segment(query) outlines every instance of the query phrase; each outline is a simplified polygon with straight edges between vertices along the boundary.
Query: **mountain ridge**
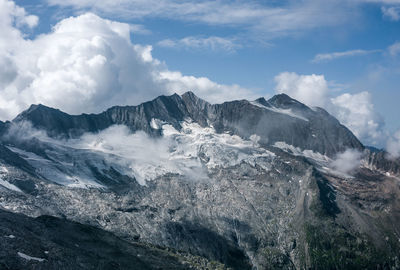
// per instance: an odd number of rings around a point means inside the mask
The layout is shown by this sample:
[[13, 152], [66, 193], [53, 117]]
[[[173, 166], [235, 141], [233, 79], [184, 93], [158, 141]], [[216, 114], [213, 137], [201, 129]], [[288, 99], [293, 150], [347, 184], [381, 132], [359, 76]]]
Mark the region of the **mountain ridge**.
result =
[[[91, 114], [69, 115], [57, 109], [50, 108], [43, 105], [33, 105], [27, 110], [18, 115], [12, 122], [29, 121], [36, 127], [46, 130], [49, 136], [55, 137], [59, 136], [67, 138], [79, 136], [86, 132], [98, 132], [113, 125], [120, 124], [126, 125], [133, 131], [142, 130], [153, 136], [160, 136], [160, 130], [152, 128], [150, 123], [153, 118], [169, 123], [175, 128], [179, 130], [181, 127], [179, 122], [189, 118], [203, 126], [211, 125], [220, 133], [228, 131], [248, 139], [253, 134], [261, 135], [261, 142], [265, 144], [272, 144], [280, 140], [296, 147], [313, 150], [331, 156], [350, 148], [364, 150], [364, 146], [358, 140], [349, 130], [333, 117], [321, 109], [315, 111], [284, 94], [276, 95], [267, 101], [259, 99], [255, 101], [260, 103], [255, 103], [245, 100], [232, 101], [219, 104], [211, 104], [198, 97], [192, 92], [186, 92], [181, 96], [174, 94], [170, 96], [160, 96], [152, 100], [136, 106], [114, 106], [99, 114]], [[335, 134], [328, 134], [324, 129], [335, 132]]]

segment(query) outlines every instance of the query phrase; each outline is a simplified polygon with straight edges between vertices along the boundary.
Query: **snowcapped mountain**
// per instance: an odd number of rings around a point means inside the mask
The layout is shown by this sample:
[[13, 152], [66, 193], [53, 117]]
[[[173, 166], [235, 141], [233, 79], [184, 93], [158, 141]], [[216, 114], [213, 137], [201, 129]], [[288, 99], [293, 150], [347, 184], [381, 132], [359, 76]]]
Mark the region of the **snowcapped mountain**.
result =
[[[0, 122], [0, 212], [10, 220], [35, 224], [35, 235], [52, 231], [42, 225], [45, 215], [60, 227], [79, 231], [82, 225], [95, 231], [103, 238], [92, 242], [108, 243], [113, 236], [132, 248], [121, 256], [121, 261], [114, 260], [111, 253], [103, 254], [96, 248], [84, 261], [81, 267], [90, 269], [95, 257], [111, 261], [123, 269], [127, 266], [124, 256], [138, 256], [143, 253], [145, 247], [166, 256], [177, 256], [177, 262], [148, 260], [149, 268], [181, 268], [286, 269], [358, 269], [371, 268], [400, 269], [400, 161], [386, 158], [385, 152], [366, 147], [343, 125], [323, 109], [309, 107], [283, 94], [275, 96], [269, 100], [262, 98], [252, 101], [242, 100], [212, 105], [189, 92], [182, 95], [162, 96], [137, 106], [113, 107], [100, 114], [71, 115], [42, 105], [33, 105], [10, 122]], [[9, 267], [40, 268], [53, 267], [62, 254], [70, 256], [72, 251], [52, 238], [46, 237], [42, 246], [32, 249], [8, 238], [2, 245], [8, 251], [0, 257], [0, 266]], [[14, 235], [25, 240], [27, 233], [11, 226], [12, 222], [0, 222], [0, 237]], [[59, 252], [48, 251], [49, 246], [55, 246]], [[41, 249], [47, 250], [47, 254], [37, 254]], [[20, 253], [27, 255], [18, 259], [14, 258]], [[45, 260], [27, 260], [28, 256]], [[73, 270], [77, 263], [64, 268]], [[162, 248], [168, 248], [168, 253], [162, 253]]]

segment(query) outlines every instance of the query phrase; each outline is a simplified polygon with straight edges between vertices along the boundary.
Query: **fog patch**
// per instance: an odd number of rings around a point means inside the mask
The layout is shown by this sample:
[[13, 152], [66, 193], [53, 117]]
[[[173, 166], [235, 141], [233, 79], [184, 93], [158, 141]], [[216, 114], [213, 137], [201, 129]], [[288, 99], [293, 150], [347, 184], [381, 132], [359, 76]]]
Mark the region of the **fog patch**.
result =
[[18, 122], [12, 122], [12, 123], [5, 134], [3, 135], [2, 139], [6, 141], [26, 141], [34, 139], [37, 139], [43, 141], [48, 141], [52, 140], [52, 139], [48, 137], [46, 132], [44, 130], [40, 130], [33, 127], [32, 123], [28, 121], [20, 121]]
[[347, 150], [341, 153], [337, 154], [336, 158], [330, 164], [332, 168], [340, 172], [347, 174], [353, 172], [361, 165], [362, 154], [360, 151], [353, 149], [347, 149]]
[[388, 157], [390, 159], [395, 159], [400, 157], [400, 130], [394, 134], [394, 135], [389, 138], [386, 145], [386, 149], [389, 154]]
[[13, 123], [5, 136], [9, 148], [23, 157], [45, 178], [63, 185], [74, 187], [96, 187], [103, 186], [89, 167], [94, 167], [100, 172], [104, 172], [114, 169], [122, 174], [136, 179], [139, 184], [146, 186], [146, 182], [154, 180], [161, 176], [169, 174], [176, 174], [192, 181], [209, 181], [208, 173], [219, 168], [228, 168], [245, 162], [254, 165], [260, 157], [264, 161], [273, 158], [274, 154], [259, 146], [260, 137], [254, 133], [249, 140], [245, 140], [238, 136], [225, 133], [219, 134], [211, 127], [204, 128], [190, 120], [181, 122], [182, 130], [177, 130], [171, 125], [157, 119], [151, 119], [153, 127], [159, 129], [164, 136], [155, 139], [142, 131], [133, 132], [125, 125], [115, 125], [97, 133], [85, 133], [81, 137], [72, 139], [57, 139], [48, 137], [45, 131], [34, 128], [30, 122]]
[[254, 143], [252, 144], [256, 147], [259, 146], [259, 142], [261, 138], [259, 135], [255, 134], [252, 135], [248, 138]]
[[104, 159], [109, 163], [121, 162], [124, 168], [128, 169], [125, 173], [133, 172], [134, 176], [140, 185], [145, 185], [147, 180], [153, 180], [158, 177], [170, 173], [174, 173], [182, 175], [192, 180], [197, 180], [206, 179], [207, 175], [200, 161], [196, 155], [191, 156], [177, 155], [178, 146], [176, 141], [171, 137], [152, 138], [142, 131], [132, 133], [127, 126], [120, 125], [114, 125], [97, 134], [87, 133], [80, 138], [66, 141], [68, 146], [79, 149], [84, 149], [104, 153]]

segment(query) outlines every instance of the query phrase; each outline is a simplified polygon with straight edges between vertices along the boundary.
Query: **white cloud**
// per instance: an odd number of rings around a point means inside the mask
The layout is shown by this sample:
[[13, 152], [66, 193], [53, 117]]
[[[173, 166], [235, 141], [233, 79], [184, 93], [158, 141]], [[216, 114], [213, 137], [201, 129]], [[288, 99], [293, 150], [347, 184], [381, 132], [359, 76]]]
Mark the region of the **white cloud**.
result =
[[351, 130], [359, 138], [365, 142], [375, 145], [381, 143], [384, 138], [383, 129], [384, 122], [380, 115], [375, 111], [370, 92], [360, 92], [362, 93], [352, 94], [346, 93], [331, 99], [331, 101], [334, 106], [330, 110], [340, 121], [343, 124]]
[[[208, 0], [201, 1], [185, 0], [121, 0], [117, 1], [109, 0], [98, 1], [94, 0], [46, 0], [51, 5], [53, 5], [73, 7], [78, 10], [90, 10], [113, 17], [114, 16], [129, 18], [165, 18], [182, 21], [187, 21], [212, 25], [241, 27], [244, 31], [256, 32], [260, 34], [265, 34], [264, 38], [273, 38], [273, 37], [311, 29], [342, 24], [354, 17], [354, 12], [352, 8], [355, 4], [350, 1], [339, 0], [327, 0], [322, 2], [318, 0], [292, 1], [271, 1], [274, 3], [258, 1], [236, 1], [222, 0], [218, 1]], [[260, 38], [259, 34], [256, 38]]]
[[381, 9], [383, 16], [393, 21], [397, 21], [400, 20], [400, 7], [398, 6], [391, 7], [387, 7], [383, 6]]
[[367, 3], [385, 4], [389, 5], [394, 4], [400, 4], [400, 0], [359, 0], [359, 1]]
[[190, 36], [179, 40], [166, 39], [159, 42], [158, 45], [163, 46], [161, 47], [176, 48], [199, 49], [208, 49], [214, 51], [220, 51], [233, 52], [237, 49], [241, 47], [241, 45], [237, 44], [234, 39], [225, 38], [214, 36], [208, 37], [206, 38]]
[[[24, 9], [18, 6], [12, 1], [0, 1], [0, 24], [4, 26], [8, 25], [9, 26], [15, 26], [19, 28], [25, 26], [29, 26], [27, 27], [32, 28], [37, 25], [39, 20], [37, 16], [32, 15], [28, 15]], [[16, 31], [15, 31], [10, 27], [6, 27], [9, 29], [1, 29], [3, 30], [13, 32], [16, 34], [20, 34]]]
[[8, 68], [0, 70], [0, 119], [9, 119], [13, 117], [32, 103], [40, 103], [61, 109], [69, 113], [98, 112], [110, 106], [118, 104], [123, 105], [128, 104], [133, 105], [150, 99], [161, 94], [181, 93], [191, 90], [200, 96], [214, 102], [228, 99], [252, 97], [251, 91], [236, 86], [220, 85], [206, 78], [198, 78], [191, 76], [185, 76], [178, 72], [172, 72], [162, 63], [152, 57], [151, 46], [143, 46], [131, 43], [130, 37], [131, 25], [103, 19], [91, 13], [87, 13], [76, 17], [66, 18], [55, 25], [50, 33], [43, 34], [32, 40], [25, 39], [23, 35], [14, 22], [18, 20], [33, 26], [30, 15], [10, 1], [0, 0], [0, 25], [1, 29], [0, 42], [0, 63]]
[[151, 31], [144, 26], [145, 25], [137, 24], [130, 24], [130, 31], [135, 34], [147, 35], [152, 33], [151, 32]]
[[312, 61], [313, 62], [320, 62], [333, 60], [339, 58], [349, 57], [354, 56], [365, 55], [378, 52], [381, 52], [381, 50], [364, 50], [359, 49], [355, 50], [352, 50], [340, 52], [336, 52], [323, 54], [317, 54]]
[[246, 98], [250, 100], [256, 99], [258, 97], [252, 91], [239, 86], [235, 84], [230, 86], [218, 84], [205, 77], [184, 76], [179, 72], [167, 71], [167, 70], [160, 73], [160, 79], [165, 87], [170, 92], [175, 92], [182, 91], [178, 89], [188, 89], [186, 90], [195, 89], [199, 93], [201, 93], [201, 96], [206, 98], [207, 101], [214, 103], [222, 102], [230, 100]]
[[395, 43], [390, 46], [389, 45], [388, 51], [391, 56], [395, 56], [399, 54], [400, 54], [400, 42], [397, 42]]
[[[115, 125], [96, 133], [86, 133], [78, 138], [66, 140], [58, 140], [47, 136], [45, 131], [33, 128], [31, 122], [23, 122], [13, 123], [4, 138], [22, 141], [28, 141], [34, 138], [57, 147], [57, 152], [51, 151], [47, 153], [49, 160], [37, 159], [31, 164], [40, 170], [43, 176], [58, 183], [71, 186], [100, 186], [90, 169], [80, 166], [89, 162], [93, 166], [97, 167], [100, 171], [112, 168], [123, 174], [136, 178], [139, 183], [143, 185], [159, 176], [169, 173], [175, 173], [185, 176], [186, 179], [195, 181], [208, 180], [207, 171], [223, 166], [226, 168], [246, 162], [253, 165], [260, 158], [273, 157], [274, 154], [265, 149], [259, 147], [258, 142], [260, 138], [255, 134], [251, 136], [251, 140], [245, 140], [236, 135], [232, 135], [224, 133], [217, 133], [213, 127], [202, 128], [199, 124], [188, 121], [182, 122], [183, 132], [178, 131], [170, 125], [157, 119], [152, 119], [153, 126], [161, 130], [163, 137], [153, 138], [141, 130], [133, 134], [127, 126]], [[65, 165], [61, 172], [56, 164], [52, 164], [51, 160], [71, 165]], [[28, 152], [22, 152], [27, 156], [33, 155]], [[20, 151], [15, 147], [16, 152]]]
[[294, 98], [310, 106], [314, 106], [325, 107], [328, 97], [329, 91], [328, 84], [323, 75], [298, 75], [297, 73], [283, 72], [275, 77], [276, 86], [274, 90], [278, 93], [285, 93]]
[[360, 166], [362, 157], [362, 153], [356, 150], [352, 149], [347, 149], [344, 153], [340, 153], [336, 156], [335, 160], [332, 161], [331, 166], [334, 169], [343, 173], [350, 173], [357, 169]]
[[384, 138], [383, 129], [384, 122], [380, 115], [375, 111], [371, 96], [368, 92], [363, 92], [355, 94], [345, 93], [333, 98], [331, 96], [335, 91], [329, 88], [329, 84], [323, 75], [299, 75], [295, 73], [284, 72], [275, 77], [276, 85], [275, 91], [278, 93], [285, 93], [298, 100], [310, 106], [317, 106], [322, 107], [335, 116], [340, 122], [346, 126], [364, 143], [376, 145], [381, 143]]
[[391, 157], [396, 158], [400, 157], [400, 130], [394, 134], [394, 135], [389, 138], [386, 145], [386, 149], [390, 155]]

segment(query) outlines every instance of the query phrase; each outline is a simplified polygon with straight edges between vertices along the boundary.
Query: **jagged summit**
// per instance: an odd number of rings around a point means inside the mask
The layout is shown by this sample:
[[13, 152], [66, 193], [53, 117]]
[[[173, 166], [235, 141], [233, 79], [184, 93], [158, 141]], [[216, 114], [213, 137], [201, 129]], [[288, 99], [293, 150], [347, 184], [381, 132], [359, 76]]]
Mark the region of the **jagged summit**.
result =
[[294, 110], [308, 112], [311, 110], [309, 107], [285, 94], [277, 94], [270, 99], [269, 98], [268, 103], [276, 107], [285, 109], [289, 109], [289, 108]]
[[163, 122], [171, 124], [177, 130], [181, 130], [181, 122], [190, 119], [202, 126], [213, 126], [219, 133], [228, 132], [236, 134], [244, 138], [248, 138], [255, 133], [261, 137], [260, 143], [272, 145], [276, 142], [283, 142], [304, 149], [308, 149], [328, 155], [333, 155], [348, 148], [364, 149], [362, 145], [358, 140], [347, 128], [343, 126], [333, 117], [325, 112], [312, 109], [285, 94], [276, 95], [267, 101], [262, 97], [253, 102], [244, 100], [227, 102], [220, 104], [211, 104], [197, 96], [192, 92], [187, 92], [182, 95], [175, 94], [168, 96], [163, 95], [149, 101], [136, 106], [115, 106], [99, 114], [92, 114], [70, 115], [59, 110], [40, 105], [33, 105], [27, 110], [18, 115], [14, 122], [25, 120], [31, 121], [34, 127], [45, 129], [50, 136], [59, 137], [76, 137], [81, 135], [85, 132], [97, 132], [116, 124], [128, 126], [132, 131], [142, 130], [153, 136], [162, 136], [161, 130], [153, 128], [151, 124], [152, 119], [157, 119]]
[[277, 104], [292, 103], [301, 103], [296, 100], [287, 95], [288, 94], [280, 93], [282, 94], [278, 94], [274, 95], [270, 100], [269, 98], [269, 102]]

